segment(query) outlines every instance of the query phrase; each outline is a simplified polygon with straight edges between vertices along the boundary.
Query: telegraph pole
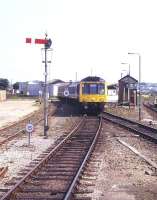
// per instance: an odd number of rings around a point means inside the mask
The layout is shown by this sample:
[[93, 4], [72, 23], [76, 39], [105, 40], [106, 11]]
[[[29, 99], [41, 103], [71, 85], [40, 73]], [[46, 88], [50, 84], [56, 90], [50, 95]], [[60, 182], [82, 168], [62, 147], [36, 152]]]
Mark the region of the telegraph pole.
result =
[[130, 53], [130, 52], [127, 54], [133, 55], [137, 55], [139, 59], [139, 84], [138, 82], [139, 90], [139, 100], [138, 104], [139, 108], [139, 121], [141, 121], [141, 102], [142, 104], [141, 99], [141, 57], [140, 53]]
[[77, 83], [77, 71], [75, 74], [75, 80]]

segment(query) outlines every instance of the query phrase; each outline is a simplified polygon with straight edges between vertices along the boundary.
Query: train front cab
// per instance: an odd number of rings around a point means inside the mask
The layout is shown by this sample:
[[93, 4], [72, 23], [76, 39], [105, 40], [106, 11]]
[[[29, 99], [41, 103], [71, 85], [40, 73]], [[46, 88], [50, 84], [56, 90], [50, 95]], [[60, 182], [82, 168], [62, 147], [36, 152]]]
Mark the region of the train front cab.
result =
[[83, 109], [85, 113], [87, 111], [92, 112], [102, 112], [104, 109], [104, 105], [106, 101], [107, 103], [107, 88], [106, 83], [105, 81], [101, 82], [97, 81], [99, 82], [80, 82], [80, 88], [79, 101], [81, 105], [82, 111]]

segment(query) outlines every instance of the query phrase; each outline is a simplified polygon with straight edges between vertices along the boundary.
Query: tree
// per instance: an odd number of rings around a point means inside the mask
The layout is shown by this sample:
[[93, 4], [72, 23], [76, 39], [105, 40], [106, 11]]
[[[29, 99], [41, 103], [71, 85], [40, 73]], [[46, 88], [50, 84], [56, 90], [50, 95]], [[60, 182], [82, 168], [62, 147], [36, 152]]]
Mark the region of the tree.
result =
[[2, 90], [6, 90], [8, 88], [9, 84], [9, 83], [8, 79], [0, 78], [0, 89]]
[[19, 82], [17, 82], [13, 84], [13, 89], [18, 90], [19, 88]]

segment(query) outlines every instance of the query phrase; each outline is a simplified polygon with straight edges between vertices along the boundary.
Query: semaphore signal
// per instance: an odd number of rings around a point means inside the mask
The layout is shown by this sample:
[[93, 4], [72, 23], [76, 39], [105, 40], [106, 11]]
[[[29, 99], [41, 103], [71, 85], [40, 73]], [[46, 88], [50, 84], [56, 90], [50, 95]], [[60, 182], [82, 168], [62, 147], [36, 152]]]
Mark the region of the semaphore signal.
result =
[[[46, 39], [34, 39], [34, 43], [37, 44], [47, 44], [48, 42], [48, 40]], [[30, 43], [31, 45], [32, 41], [32, 38], [26, 38], [26, 43]]]
[[47, 44], [48, 42], [48, 40], [46, 39], [35, 39], [35, 44]]
[[26, 38], [26, 43], [32, 43], [32, 39], [30, 38]]
[[[44, 44], [45, 46], [45, 48], [50, 48], [50, 47], [52, 43], [51, 39], [34, 39], [34, 43], [37, 44]], [[32, 44], [32, 38], [26, 38], [26, 43]]]
[[50, 49], [52, 42], [50, 38], [48, 40], [47, 35], [46, 33], [45, 35], [45, 39], [35, 39], [33, 40], [34, 42], [33, 41], [32, 43], [32, 38], [26, 38], [25, 42], [29, 44], [33, 44], [31, 43], [38, 44], [44, 44], [44, 48], [41, 49], [44, 51], [45, 59], [44, 64], [45, 62], [45, 71], [44, 76], [45, 76], [44, 93], [44, 137], [46, 138], [48, 137], [47, 132], [49, 128], [48, 123], [48, 95], [47, 78], [47, 74], [48, 76], [47, 69], [47, 63], [51, 62], [49, 61], [47, 61], [47, 51], [52, 51], [52, 49]]

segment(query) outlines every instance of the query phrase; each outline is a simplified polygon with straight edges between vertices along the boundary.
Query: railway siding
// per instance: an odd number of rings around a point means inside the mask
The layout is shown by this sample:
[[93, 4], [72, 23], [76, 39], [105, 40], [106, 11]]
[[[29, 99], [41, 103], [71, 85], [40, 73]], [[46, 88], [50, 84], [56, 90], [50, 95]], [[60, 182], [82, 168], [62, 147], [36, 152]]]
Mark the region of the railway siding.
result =
[[116, 124], [120, 124], [119, 125], [124, 127], [131, 131], [136, 132], [136, 133], [142, 135], [140, 136], [146, 137], [150, 139], [155, 141], [156, 143], [157, 139], [157, 133], [156, 135], [157, 129], [153, 128], [149, 126], [144, 125], [140, 123], [136, 122], [132, 120], [127, 119], [113, 114], [106, 112], [103, 113], [103, 118], [112, 122]]
[[[49, 123], [50, 127], [48, 133], [49, 136], [47, 140], [43, 139], [43, 127], [42, 123], [39, 123], [35, 128], [35, 133], [34, 131], [31, 137], [31, 143], [29, 147], [28, 144], [28, 138], [27, 134], [22, 134], [21, 138], [16, 138], [9, 142], [5, 143], [5, 145], [2, 145], [0, 149], [0, 155], [1, 165], [0, 167], [4, 167], [8, 166], [8, 170], [4, 177], [0, 181], [0, 188], [8, 188], [8, 185], [12, 185], [18, 181], [19, 177], [17, 174], [19, 171], [32, 161], [32, 166], [34, 161], [35, 164], [36, 163], [40, 161], [36, 161], [38, 160], [33, 161], [35, 158], [38, 159], [37, 156], [42, 153], [46, 149], [52, 144], [55, 146], [60, 141], [64, 138], [75, 125], [80, 121], [80, 117], [59, 117], [51, 116], [49, 119]], [[13, 180], [13, 184], [9, 184], [9, 183], [5, 186], [4, 184], [12, 179], [12, 177], [16, 177]]]
[[[68, 136], [67, 135], [66, 140], [62, 141], [59, 146], [64, 146], [59, 150], [57, 150], [57, 147], [50, 153], [39, 163], [27, 174], [23, 180], [25, 180], [25, 184], [21, 179], [19, 183], [17, 183], [15, 187], [1, 198], [1, 200], [6, 199], [12, 199], [11, 195], [13, 191], [16, 191], [16, 199], [38, 199], [47, 198], [47, 199], [51, 198], [68, 199], [71, 194], [73, 187], [69, 186], [74, 177], [75, 183], [82, 169], [80, 166], [80, 161], [84, 163], [84, 157], [88, 157], [89, 151], [86, 156], [89, 146], [91, 146], [93, 139], [96, 141], [95, 136], [97, 130], [100, 130], [99, 121], [98, 119], [89, 119], [87, 118], [83, 124], [81, 129], [80, 127], [76, 134], [72, 135], [72, 137]], [[15, 189], [20, 186], [20, 191]], [[54, 157], [51, 156], [53, 152]], [[38, 171], [38, 167], [41, 169]], [[75, 185], [74, 181], [72, 184]], [[66, 196], [67, 189], [68, 192]], [[79, 171], [79, 173], [75, 172]], [[48, 185], [46, 184], [48, 181]], [[92, 148], [94, 147], [89, 147]], [[56, 153], [55, 151], [56, 148]]]

